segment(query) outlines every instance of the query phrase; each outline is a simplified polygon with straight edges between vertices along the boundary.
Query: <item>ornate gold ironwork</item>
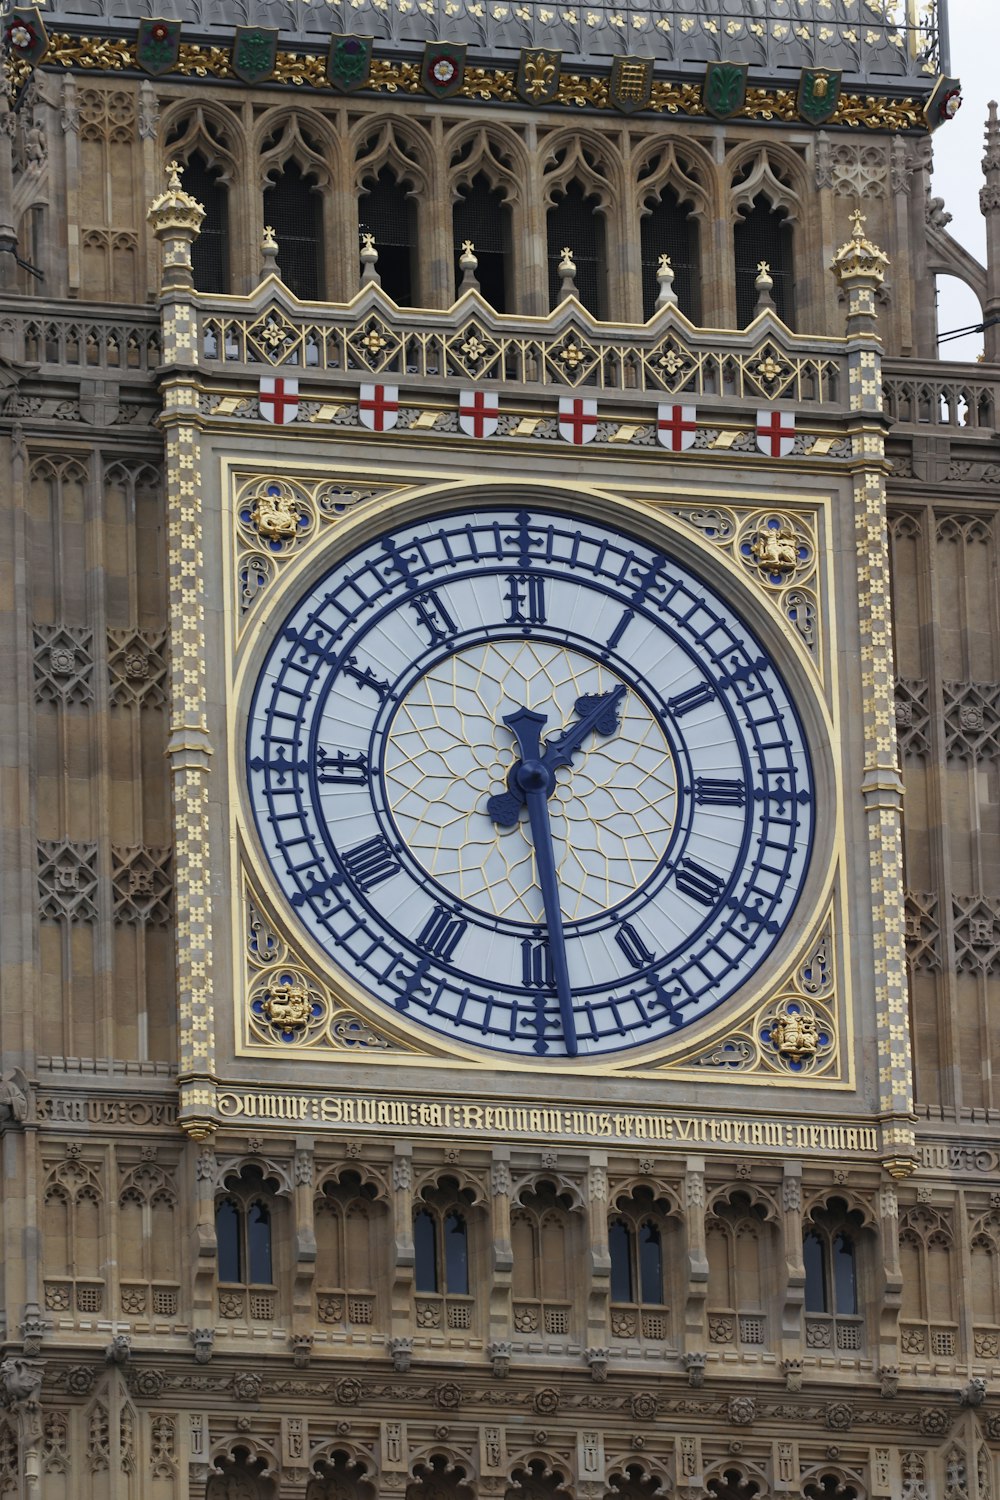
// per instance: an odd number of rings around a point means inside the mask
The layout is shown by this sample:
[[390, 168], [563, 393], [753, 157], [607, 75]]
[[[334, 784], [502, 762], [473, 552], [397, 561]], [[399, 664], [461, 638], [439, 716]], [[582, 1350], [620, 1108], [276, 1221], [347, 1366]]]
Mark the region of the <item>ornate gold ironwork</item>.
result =
[[[93, 73], [139, 71], [134, 38], [112, 38], [53, 33], [45, 60], [47, 65]], [[884, 96], [843, 94], [828, 124], [897, 131], [928, 128], [922, 104], [910, 97], [898, 100]], [[234, 79], [230, 47], [182, 43], [172, 76], [225, 79]], [[493, 103], [517, 100], [515, 72], [501, 68], [469, 67], [456, 98]], [[326, 57], [291, 51], [278, 51], [272, 80], [326, 92], [333, 89], [326, 72]], [[551, 102], [561, 105], [606, 110], [613, 108], [608, 77], [563, 73]], [[734, 118], [792, 121], [799, 120], [794, 90], [749, 87], [744, 105]], [[654, 82], [648, 109], [657, 113], [703, 116], [701, 83]], [[368, 89], [376, 93], [421, 94], [420, 65], [373, 58]], [[31, 66], [13, 58], [8, 68], [11, 84], [17, 91], [30, 76]]]

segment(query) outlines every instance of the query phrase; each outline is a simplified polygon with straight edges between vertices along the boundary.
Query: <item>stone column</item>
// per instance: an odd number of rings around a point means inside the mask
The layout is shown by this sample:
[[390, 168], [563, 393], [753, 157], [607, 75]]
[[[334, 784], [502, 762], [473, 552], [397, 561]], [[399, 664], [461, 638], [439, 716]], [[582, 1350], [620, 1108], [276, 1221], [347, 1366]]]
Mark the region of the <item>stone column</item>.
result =
[[505, 1368], [503, 1361], [510, 1356], [510, 1330], [512, 1326], [512, 1278], [513, 1264], [511, 1238], [511, 1195], [510, 1148], [506, 1146], [493, 1147], [491, 1176], [492, 1246], [492, 1278], [490, 1290], [490, 1339], [488, 1351], [494, 1365], [494, 1373], [501, 1375]]
[[588, 1189], [588, 1220], [590, 1271], [590, 1287], [587, 1308], [587, 1344], [593, 1348], [601, 1348], [605, 1345], [609, 1328], [610, 1274], [610, 1257], [608, 1245], [608, 1199], [607, 1152], [593, 1150], [589, 1156]]
[[684, 1200], [686, 1233], [688, 1282], [685, 1300], [684, 1341], [684, 1354], [704, 1356], [706, 1337], [706, 1303], [708, 1287], [708, 1267], [705, 1224], [705, 1202], [704, 1157], [692, 1156], [687, 1159], [684, 1183]]
[[393, 1188], [393, 1222], [394, 1252], [389, 1333], [392, 1340], [409, 1339], [412, 1322], [412, 1295], [414, 1275], [413, 1208], [412, 1179], [412, 1145], [407, 1142], [396, 1142], [394, 1149], [392, 1174]]
[[832, 268], [847, 297], [847, 355], [848, 393], [854, 453], [862, 458], [854, 476], [854, 505], [859, 605], [859, 641], [862, 672], [862, 730], [865, 742], [862, 792], [868, 835], [872, 900], [871, 927], [858, 929], [857, 941], [868, 948], [876, 979], [878, 1109], [881, 1120], [884, 1164], [893, 1176], [907, 1176], [916, 1166], [912, 1110], [912, 1073], [907, 1024], [908, 986], [904, 940], [904, 901], [902, 847], [902, 780], [898, 767], [894, 712], [894, 670], [886, 509], [885, 419], [882, 394], [882, 353], [875, 297], [888, 269], [888, 256], [864, 235], [864, 217], [858, 209], [852, 216], [852, 236], [835, 254]]
[[801, 1366], [802, 1337], [803, 1333], [802, 1318], [804, 1303], [805, 1271], [803, 1259], [802, 1179], [802, 1163], [797, 1161], [785, 1161], [782, 1186], [783, 1238], [786, 1284], [786, 1294], [782, 1309], [781, 1350], [787, 1378], [789, 1367]]
[[293, 1283], [291, 1340], [296, 1366], [305, 1367], [311, 1351], [314, 1321], [313, 1291], [317, 1251], [314, 1224], [314, 1142], [313, 1137], [296, 1137], [294, 1166], [295, 1262]]

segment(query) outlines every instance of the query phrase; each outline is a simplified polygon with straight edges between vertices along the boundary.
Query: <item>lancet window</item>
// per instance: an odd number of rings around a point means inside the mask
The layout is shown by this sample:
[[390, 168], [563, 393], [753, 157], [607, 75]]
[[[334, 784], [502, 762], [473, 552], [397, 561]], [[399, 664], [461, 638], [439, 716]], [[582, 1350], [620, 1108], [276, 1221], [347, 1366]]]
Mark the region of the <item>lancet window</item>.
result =
[[560, 300], [560, 280], [559, 265], [563, 258], [564, 250], [569, 249], [576, 267], [575, 281], [580, 301], [597, 317], [606, 317], [607, 297], [607, 276], [605, 223], [598, 196], [588, 193], [582, 184], [575, 179], [570, 181], [548, 211], [547, 238], [550, 305], [554, 307]]
[[833, 1198], [825, 1205], [814, 1210], [803, 1234], [803, 1258], [805, 1276], [806, 1342], [811, 1349], [835, 1348], [843, 1352], [860, 1350], [865, 1342], [859, 1254], [862, 1242], [862, 1217], [857, 1211], [850, 1211], [844, 1200]]
[[302, 168], [294, 158], [290, 158], [276, 172], [272, 169], [271, 179], [263, 194], [264, 224], [273, 229], [279, 247], [278, 258], [282, 279], [292, 293], [302, 300], [318, 300], [324, 296], [324, 265], [322, 199], [316, 177]]
[[664, 1200], [656, 1200], [650, 1188], [636, 1188], [631, 1194], [620, 1196], [609, 1220], [608, 1241], [611, 1266], [611, 1332], [617, 1337], [634, 1338], [638, 1336], [655, 1341], [669, 1339], [671, 1332], [671, 1274], [676, 1254], [677, 1221], [670, 1216], [670, 1207]]
[[461, 189], [453, 210], [453, 222], [456, 262], [456, 286], [460, 284], [461, 274], [458, 265], [464, 242], [473, 242], [478, 263], [476, 275], [483, 296], [497, 312], [506, 313], [513, 303], [510, 284], [511, 268], [511, 212], [503, 193], [492, 185], [484, 173], [479, 173], [468, 186]]
[[274, 1316], [277, 1282], [273, 1228], [275, 1199], [260, 1167], [250, 1164], [225, 1181], [226, 1192], [216, 1202], [215, 1223], [217, 1245], [220, 1315], [225, 1318], [268, 1320]]
[[335, 1180], [328, 1181], [315, 1199], [314, 1218], [317, 1253], [315, 1278], [318, 1320], [324, 1324], [370, 1327], [378, 1321], [379, 1222], [384, 1213], [384, 1205], [377, 1201], [377, 1188], [353, 1172], [344, 1172]]
[[569, 1335], [573, 1322], [572, 1267], [579, 1262], [577, 1239], [578, 1219], [571, 1211], [573, 1201], [551, 1182], [540, 1181], [520, 1193], [511, 1213], [511, 1237], [513, 1253], [513, 1319], [516, 1333], [534, 1337], [541, 1333], [556, 1338]]
[[362, 233], [372, 233], [378, 253], [378, 271], [382, 288], [400, 306], [414, 306], [417, 290], [417, 269], [415, 260], [417, 240], [417, 216], [416, 201], [406, 184], [400, 180], [390, 168], [385, 165], [376, 175], [364, 179], [359, 204], [359, 222]]
[[756, 281], [761, 263], [767, 264], [774, 284], [772, 294], [779, 318], [791, 326], [794, 319], [794, 290], [792, 229], [785, 209], [773, 206], [767, 195], [761, 193], [755, 197], [751, 206], [742, 208], [734, 229], [734, 251], [738, 325], [743, 328], [752, 320], [758, 297]]

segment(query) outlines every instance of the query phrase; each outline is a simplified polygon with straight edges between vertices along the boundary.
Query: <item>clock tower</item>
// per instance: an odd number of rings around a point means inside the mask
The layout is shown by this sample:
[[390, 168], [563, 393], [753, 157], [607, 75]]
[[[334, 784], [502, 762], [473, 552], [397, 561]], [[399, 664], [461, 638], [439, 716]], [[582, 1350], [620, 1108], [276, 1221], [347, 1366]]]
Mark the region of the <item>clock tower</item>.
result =
[[[9, 884], [0, 1124], [8, 1160], [0, 1495], [146, 1500], [469, 1500], [475, 1494], [536, 1499], [993, 1496], [1000, 1481], [990, 1380], [1000, 1372], [999, 1183], [989, 1078], [991, 897], [949, 927], [931, 887], [950, 855], [943, 809], [958, 748], [931, 728], [930, 689], [961, 700], [963, 734], [985, 734], [993, 697], [919, 663], [935, 633], [1000, 653], [991, 584], [994, 367], [937, 379], [921, 277], [970, 266], [925, 205], [931, 136], [959, 102], [939, 32], [877, 6], [862, 36], [847, 0], [807, 4], [791, 35], [783, 1], [722, 7], [696, 3], [558, 13], [541, 6], [278, 8], [147, 18], [109, 1], [85, 28], [69, 9], [8, 11], [6, 173], [16, 211], [1, 332], [11, 473], [9, 640], [18, 675], [7, 739]], [[933, 526], [960, 528], [946, 564], [928, 558], [919, 483], [969, 476], [980, 486]]]

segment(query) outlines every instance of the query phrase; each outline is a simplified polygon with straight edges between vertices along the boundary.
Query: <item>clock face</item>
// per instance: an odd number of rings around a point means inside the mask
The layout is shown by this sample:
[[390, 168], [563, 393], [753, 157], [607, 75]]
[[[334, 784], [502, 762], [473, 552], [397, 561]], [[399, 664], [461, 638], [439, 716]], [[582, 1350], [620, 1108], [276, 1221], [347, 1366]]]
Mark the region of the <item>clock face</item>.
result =
[[301, 598], [278, 630], [258, 676], [247, 728], [247, 779], [253, 818], [267, 862], [297, 917], [334, 966], [401, 1017], [457, 1042], [519, 1057], [590, 1057], [665, 1041], [741, 989], [776, 945], [796, 905], [806, 875], [813, 832], [814, 782], [806, 741], [788, 689], [758, 637], [714, 590], [678, 561], [614, 527], [552, 512], [499, 508], [435, 516], [388, 532], [339, 563]]

